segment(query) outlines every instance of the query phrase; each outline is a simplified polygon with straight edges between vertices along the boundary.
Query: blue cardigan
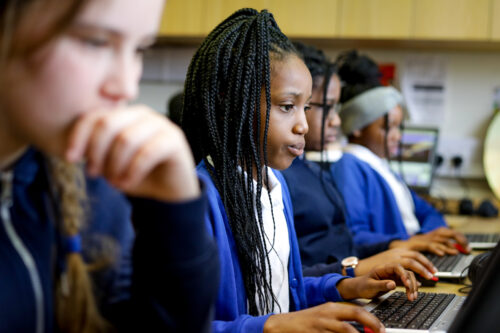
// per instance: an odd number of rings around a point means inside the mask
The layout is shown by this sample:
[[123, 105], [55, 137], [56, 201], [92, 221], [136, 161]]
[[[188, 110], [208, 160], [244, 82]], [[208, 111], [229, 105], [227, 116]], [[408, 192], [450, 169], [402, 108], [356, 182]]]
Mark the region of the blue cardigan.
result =
[[[102, 315], [120, 331], [155, 331], [160, 329], [170, 332], [208, 332], [210, 328], [212, 307], [217, 293], [218, 279], [218, 262], [215, 242], [209, 236], [203, 224], [203, 218], [206, 211], [206, 197], [182, 203], [171, 204], [152, 200], [134, 198], [129, 200], [101, 178], [93, 178], [86, 181], [88, 198], [87, 225], [81, 234], [84, 259], [93, 260], [88, 248], [99, 249], [103, 239], [108, 244], [116, 245], [117, 252], [114, 264], [96, 272], [92, 276], [96, 299]], [[12, 206], [6, 210], [8, 199], [0, 201], [3, 210], [0, 219], [0, 310], [2, 317], [0, 332], [53, 332], [57, 330], [54, 320], [54, 281], [66, 268], [64, 241], [56, 227], [60, 221], [58, 203], [50, 190], [44, 156], [33, 149], [29, 149], [13, 166], [12, 197]], [[24, 254], [32, 257], [34, 265], [31, 276], [20, 255], [19, 244], [25, 248]], [[0, 185], [0, 193], [7, 189], [3, 181]], [[40, 286], [41, 293], [34, 293], [36, 284]], [[10, 219], [2, 219], [8, 209]], [[135, 233], [130, 219], [136, 222]], [[35, 294], [39, 295], [37, 303]]]
[[282, 172], [286, 180], [293, 204], [294, 223], [299, 243], [304, 275], [309, 276], [318, 276], [328, 273], [341, 273], [342, 269], [341, 260], [349, 256], [357, 256], [363, 259], [388, 249], [389, 242], [382, 242], [366, 245], [358, 245], [354, 243], [353, 236], [346, 222], [346, 215], [344, 201], [336, 187], [335, 181], [330, 173], [321, 169], [320, 164], [297, 157], [290, 167]]
[[[263, 332], [264, 323], [271, 314], [255, 317], [248, 315], [247, 308], [247, 301], [241, 269], [238, 261], [236, 246], [221, 198], [211, 178], [204, 162], [198, 166], [199, 177], [207, 184], [207, 192], [210, 208], [210, 212], [206, 219], [207, 227], [217, 240], [221, 265], [221, 279], [216, 307], [215, 320], [212, 327], [214, 332]], [[322, 277], [303, 277], [298, 244], [293, 224], [292, 206], [287, 186], [280, 172], [274, 171], [282, 187], [285, 217], [287, 221], [290, 244], [290, 256], [288, 266], [290, 293], [290, 311], [294, 311], [324, 303], [328, 301], [338, 301], [342, 300], [336, 288], [337, 283], [345, 277], [338, 274], [329, 274]]]
[[[392, 190], [382, 176], [367, 163], [348, 153], [344, 153], [342, 158], [331, 166], [331, 172], [344, 199], [348, 220], [348, 224], [354, 236], [356, 244], [372, 244], [378, 242], [387, 241], [396, 238], [405, 240], [409, 238], [404, 225], [395, 199]], [[429, 204], [411, 191], [414, 204], [416, 217], [420, 224], [420, 233], [424, 233], [446, 225], [443, 216]]]

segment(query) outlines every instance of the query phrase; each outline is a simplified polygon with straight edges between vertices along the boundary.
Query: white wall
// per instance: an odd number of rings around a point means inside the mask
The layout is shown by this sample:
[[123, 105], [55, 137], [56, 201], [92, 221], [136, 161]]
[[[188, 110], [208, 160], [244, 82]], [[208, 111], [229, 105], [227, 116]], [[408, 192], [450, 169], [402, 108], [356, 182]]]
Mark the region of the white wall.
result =
[[[451, 167], [450, 158], [455, 155], [460, 155], [465, 159], [460, 175], [466, 177], [480, 178], [484, 176], [482, 165], [482, 155], [483, 143], [487, 127], [493, 114], [493, 96], [495, 87], [500, 87], [500, 52], [448, 52], [440, 51], [432, 53], [428, 51], [423, 52], [404, 50], [378, 50], [364, 49], [359, 51], [365, 53], [378, 62], [391, 62], [396, 64], [397, 70], [396, 75], [400, 77], [403, 73], [405, 58], [416, 53], [440, 55], [447, 60], [447, 70], [445, 96], [446, 103], [444, 121], [440, 126], [440, 137], [438, 151], [445, 159], [442, 167], [438, 170], [438, 174], [450, 176], [455, 175]], [[327, 54], [335, 58], [339, 50], [327, 49]]]
[[[492, 104], [494, 88], [500, 86], [500, 52], [467, 52], [439, 51], [431, 54], [443, 55], [447, 61], [445, 120], [440, 127], [440, 145], [437, 150], [445, 157], [445, 162], [438, 172], [442, 175], [454, 176], [450, 168], [449, 158], [456, 154], [464, 156], [464, 163], [460, 176], [472, 178], [483, 178], [482, 159], [482, 145], [489, 120], [492, 115]], [[146, 57], [144, 75], [138, 100], [151, 106], [157, 110], [164, 113], [166, 108], [166, 101], [174, 94], [182, 89], [184, 79], [188, 64], [195, 50], [193, 47], [172, 47], [156, 51]], [[381, 50], [363, 49], [359, 51], [373, 57], [378, 62], [394, 62], [397, 67], [397, 75], [401, 75], [405, 58], [417, 51], [403, 50]], [[333, 58], [342, 50], [327, 48], [326, 53]], [[431, 53], [426, 50], [425, 54]]]

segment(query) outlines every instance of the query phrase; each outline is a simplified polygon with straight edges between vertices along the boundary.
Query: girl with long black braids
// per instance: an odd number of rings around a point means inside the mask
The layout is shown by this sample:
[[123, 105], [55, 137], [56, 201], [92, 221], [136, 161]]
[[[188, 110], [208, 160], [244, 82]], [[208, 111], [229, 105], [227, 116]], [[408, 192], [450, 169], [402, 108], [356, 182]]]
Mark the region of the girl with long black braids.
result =
[[[205, 179], [211, 211], [207, 219], [207, 227], [217, 239], [222, 266], [221, 281], [213, 326], [214, 332], [317, 332], [329, 329], [335, 331], [347, 331], [353, 328], [340, 320], [357, 320], [377, 332], [384, 330], [378, 320], [363, 310], [325, 302], [358, 297], [372, 297], [395, 287], [394, 281], [374, 279], [399, 277], [407, 286], [409, 297], [415, 297], [416, 283], [413, 275], [398, 265], [393, 265], [387, 274], [379, 271], [369, 276], [350, 279], [333, 273], [319, 278], [303, 278], [288, 190], [280, 173], [272, 169], [286, 169], [294, 159], [303, 153], [304, 137], [308, 130], [305, 113], [309, 109], [312, 81], [308, 70], [287, 37], [281, 33], [271, 14], [266, 11], [258, 12], [251, 9], [242, 9], [226, 19], [212, 31], [194, 55], [187, 74], [182, 124], [191, 145], [203, 159], [198, 167], [199, 175]], [[319, 304], [323, 304], [304, 311], [297, 311]]]
[[397, 153], [400, 137], [400, 126], [403, 120], [403, 97], [394, 87], [382, 87], [379, 81], [380, 75], [377, 65], [373, 60], [354, 51], [342, 54], [338, 59], [340, 63], [339, 74], [344, 84], [341, 95], [342, 108], [340, 112], [342, 123], [342, 129], [349, 142], [341, 159], [332, 165], [332, 171], [344, 200], [350, 228], [357, 244], [370, 244], [392, 240], [391, 246], [398, 246], [420, 251], [430, 251], [439, 255], [459, 253], [454, 244], [460, 244], [464, 252], [469, 252], [466, 238], [460, 233], [447, 228], [443, 216], [406, 186], [390, 169], [388, 160]]
[[[318, 276], [333, 272], [356, 276], [367, 274], [375, 266], [395, 262], [427, 278], [433, 278], [434, 267], [427, 258], [418, 252], [406, 249], [389, 249], [391, 240], [368, 245], [356, 245], [347, 225], [343, 199], [336, 187], [335, 181], [329, 170], [331, 164], [325, 146], [335, 142], [339, 136], [341, 121], [336, 111], [339, 104], [340, 92], [340, 81], [336, 71], [336, 65], [329, 60], [321, 50], [296, 42], [295, 46], [302, 56], [311, 73], [313, 80], [311, 111], [306, 115], [310, 131], [305, 135], [306, 143], [304, 156], [295, 159], [291, 166], [283, 171], [290, 193], [294, 210], [294, 221], [299, 243], [304, 275], [309, 276]], [[352, 271], [342, 266], [342, 259], [353, 256], [359, 257], [358, 263]]]

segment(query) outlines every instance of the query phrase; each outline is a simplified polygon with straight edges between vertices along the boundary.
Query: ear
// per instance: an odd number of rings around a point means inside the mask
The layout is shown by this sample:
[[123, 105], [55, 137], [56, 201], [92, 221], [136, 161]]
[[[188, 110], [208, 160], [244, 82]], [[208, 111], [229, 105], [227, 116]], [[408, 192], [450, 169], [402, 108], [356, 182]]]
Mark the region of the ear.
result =
[[351, 135], [357, 138], [359, 138], [361, 136], [361, 132], [360, 130], [357, 130], [353, 131]]

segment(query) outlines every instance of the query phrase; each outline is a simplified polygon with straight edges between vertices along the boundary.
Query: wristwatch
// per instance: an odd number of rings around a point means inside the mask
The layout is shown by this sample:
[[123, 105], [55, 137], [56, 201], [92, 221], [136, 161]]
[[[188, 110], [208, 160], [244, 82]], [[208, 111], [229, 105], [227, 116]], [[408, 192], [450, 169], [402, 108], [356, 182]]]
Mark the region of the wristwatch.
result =
[[345, 270], [346, 275], [351, 277], [355, 277], [355, 272], [354, 270], [357, 265], [358, 265], [359, 261], [359, 259], [358, 258], [354, 256], [344, 258], [341, 262], [342, 266]]

